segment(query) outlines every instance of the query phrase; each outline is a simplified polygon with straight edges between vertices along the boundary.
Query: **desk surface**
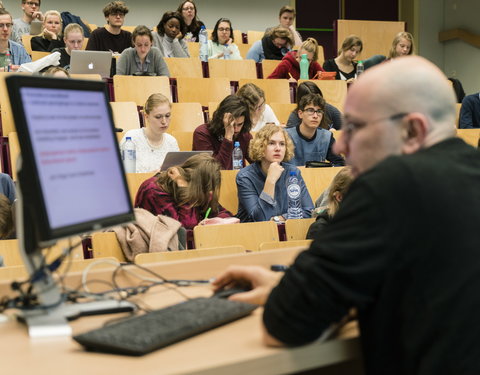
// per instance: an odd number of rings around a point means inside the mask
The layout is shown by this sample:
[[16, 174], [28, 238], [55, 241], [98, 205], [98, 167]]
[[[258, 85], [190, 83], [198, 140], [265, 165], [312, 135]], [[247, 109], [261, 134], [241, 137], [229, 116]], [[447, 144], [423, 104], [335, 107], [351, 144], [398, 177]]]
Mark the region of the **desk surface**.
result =
[[[282, 374], [320, 367], [358, 358], [360, 354], [355, 330], [349, 332], [341, 338], [324, 343], [316, 343], [295, 349], [273, 348], [265, 347], [261, 342], [261, 309], [259, 308], [251, 316], [141, 357], [131, 357], [87, 352], [69, 337], [41, 339], [32, 340], [28, 337], [26, 327], [12, 319], [0, 324], [0, 339], [1, 366], [5, 373], [25, 374], [33, 370], [37, 374], [56, 374], [65, 371], [69, 374], [105, 374], [113, 371], [117, 374], [213, 374]], [[229, 264], [257, 264], [267, 266], [274, 263], [289, 264], [300, 249], [284, 249], [259, 253], [223, 256], [150, 265], [150, 268], [168, 278], [176, 277], [183, 278], [187, 273], [190, 278], [209, 278], [216, 275]], [[141, 298], [141, 302], [153, 308], [160, 308], [183, 300], [179, 294], [160, 285]], [[116, 314], [106, 316], [84, 317], [71, 323], [74, 334], [97, 328], [105, 321], [120, 316]], [[204, 286], [184, 287], [181, 291], [191, 297], [200, 296], [209, 296], [212, 292]], [[92, 271], [91, 278], [107, 280], [112, 272], [103, 269], [99, 271]], [[80, 274], [68, 276], [67, 284], [77, 285]], [[122, 282], [131, 285], [135, 281], [128, 275], [124, 273]], [[8, 283], [0, 284], [0, 295], [4, 295], [8, 288]]]

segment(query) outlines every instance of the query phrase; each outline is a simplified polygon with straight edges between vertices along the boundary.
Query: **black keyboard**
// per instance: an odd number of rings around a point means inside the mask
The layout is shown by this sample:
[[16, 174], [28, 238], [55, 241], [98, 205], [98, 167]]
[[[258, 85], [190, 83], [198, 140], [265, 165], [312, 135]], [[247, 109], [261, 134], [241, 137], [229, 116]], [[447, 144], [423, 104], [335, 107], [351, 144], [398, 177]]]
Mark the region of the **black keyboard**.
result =
[[137, 316], [131, 317], [119, 322], [72, 337], [88, 350], [119, 354], [134, 355], [143, 355], [169, 345], [241, 318], [251, 313], [258, 306], [219, 298], [195, 298], [185, 302]]

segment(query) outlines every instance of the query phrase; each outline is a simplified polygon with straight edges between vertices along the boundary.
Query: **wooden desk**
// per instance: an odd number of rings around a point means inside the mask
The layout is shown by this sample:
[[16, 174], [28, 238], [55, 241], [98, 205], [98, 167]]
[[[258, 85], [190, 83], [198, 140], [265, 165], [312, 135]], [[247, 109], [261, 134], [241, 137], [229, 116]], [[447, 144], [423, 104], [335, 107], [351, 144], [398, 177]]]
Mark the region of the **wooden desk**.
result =
[[[99, 375], [113, 372], [118, 375], [127, 374], [202, 374], [206, 375], [225, 374], [284, 374], [333, 365], [360, 358], [357, 338], [353, 337], [332, 340], [326, 343], [316, 343], [295, 349], [271, 348], [265, 347], [261, 342], [260, 324], [262, 311], [258, 308], [251, 316], [141, 357], [131, 357], [87, 352], [69, 337], [30, 340], [25, 327], [13, 320], [0, 324], [0, 353], [2, 353], [2, 368], [4, 373], [24, 374], [34, 370], [37, 375], [49, 375], [66, 372], [70, 375], [80, 374]], [[208, 278], [217, 274], [230, 264], [257, 264], [267, 266], [271, 264], [289, 264], [300, 250], [297, 248], [247, 254], [222, 256], [175, 262], [152, 264], [150, 268], [168, 278]], [[156, 308], [182, 301], [179, 295], [160, 286], [151, 290], [146, 296], [140, 297], [143, 302]], [[78, 333], [99, 327], [105, 321], [118, 315], [84, 317], [71, 323], [74, 333]], [[212, 293], [204, 286], [182, 288], [183, 292], [190, 296], [208, 296]], [[108, 280], [111, 273], [103, 269], [98, 271], [92, 271], [91, 278]], [[120, 284], [132, 285], [139, 284], [131, 276], [123, 275]], [[67, 277], [66, 284], [76, 285], [81, 275], [75, 274]], [[8, 283], [2, 283], [0, 287], [0, 295], [4, 295], [9, 289]]]

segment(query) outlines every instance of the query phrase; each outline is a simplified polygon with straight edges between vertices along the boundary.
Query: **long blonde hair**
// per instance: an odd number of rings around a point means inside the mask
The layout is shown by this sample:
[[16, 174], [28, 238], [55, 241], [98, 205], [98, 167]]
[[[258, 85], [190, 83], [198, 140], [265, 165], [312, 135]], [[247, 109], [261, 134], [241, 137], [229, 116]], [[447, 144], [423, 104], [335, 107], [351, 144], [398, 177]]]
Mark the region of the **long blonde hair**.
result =
[[354, 179], [352, 172], [350, 167], [345, 167], [340, 171], [339, 171], [332, 181], [332, 182], [329, 188], [328, 197], [328, 202], [327, 207], [329, 216], [333, 217], [338, 210], [340, 202], [336, 197], [336, 193], [340, 193], [343, 199], [344, 195], [345, 195]]
[[399, 32], [395, 37], [392, 42], [392, 45], [389, 54], [388, 58], [391, 59], [397, 57], [396, 48], [398, 44], [399, 44], [401, 39], [405, 39], [411, 43], [411, 47], [409, 52], [408, 55], [412, 55], [414, 52], [414, 42], [412, 34], [408, 32]]
[[302, 43], [298, 51], [300, 53], [301, 50], [304, 50], [308, 52], [313, 54], [312, 61], [313, 62], [319, 61], [318, 60], [318, 42], [313, 38], [309, 37]]

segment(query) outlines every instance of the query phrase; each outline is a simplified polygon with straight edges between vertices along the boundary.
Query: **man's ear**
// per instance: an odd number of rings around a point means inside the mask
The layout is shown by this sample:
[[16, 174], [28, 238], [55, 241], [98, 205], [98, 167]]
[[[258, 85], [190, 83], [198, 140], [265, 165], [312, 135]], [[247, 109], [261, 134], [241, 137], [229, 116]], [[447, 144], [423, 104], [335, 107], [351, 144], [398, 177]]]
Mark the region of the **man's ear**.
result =
[[410, 154], [414, 153], [423, 148], [425, 143], [428, 130], [428, 120], [423, 114], [417, 113], [413, 113], [406, 116], [402, 121], [402, 154]]
[[303, 115], [302, 117], [303, 111], [302, 110], [298, 110], [297, 113], [297, 115], [299, 119], [303, 119]]

